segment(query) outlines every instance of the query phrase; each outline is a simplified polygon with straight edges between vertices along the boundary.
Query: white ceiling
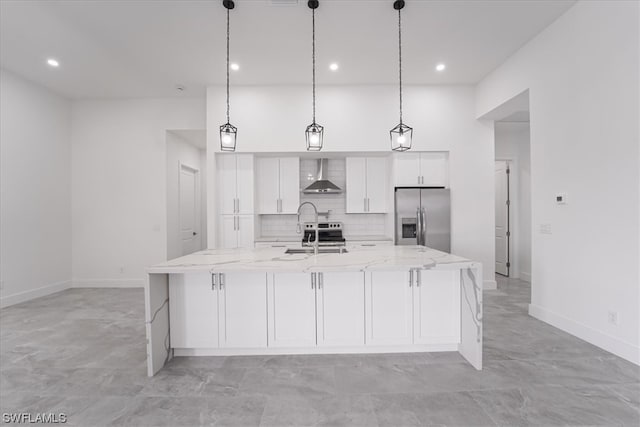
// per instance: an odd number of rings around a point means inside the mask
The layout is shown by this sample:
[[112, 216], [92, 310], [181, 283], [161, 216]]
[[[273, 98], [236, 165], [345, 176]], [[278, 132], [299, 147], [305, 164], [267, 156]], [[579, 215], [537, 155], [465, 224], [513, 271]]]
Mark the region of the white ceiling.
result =
[[[218, 0], [39, 1], [19, 1], [1, 0], [0, 5], [0, 66], [72, 98], [111, 97], [202, 96], [207, 85], [223, 84], [225, 79], [225, 10]], [[480, 0], [448, 1], [408, 0], [403, 13], [403, 77], [406, 84], [472, 84], [477, 82], [573, 5], [574, 0]], [[397, 15], [390, 0], [321, 0], [316, 15], [318, 84], [388, 84], [397, 82]], [[311, 13], [303, 0], [292, 6], [274, 6], [270, 0], [236, 0], [236, 7], [231, 13], [231, 56], [242, 68], [232, 74], [232, 84], [309, 84], [311, 79]], [[45, 60], [50, 57], [58, 59], [61, 65], [57, 70], [48, 67]], [[433, 69], [438, 61], [448, 64], [445, 73], [438, 73]], [[328, 64], [334, 60], [340, 64], [339, 72], [328, 71]], [[179, 93], [175, 85], [184, 85], [187, 89]]]

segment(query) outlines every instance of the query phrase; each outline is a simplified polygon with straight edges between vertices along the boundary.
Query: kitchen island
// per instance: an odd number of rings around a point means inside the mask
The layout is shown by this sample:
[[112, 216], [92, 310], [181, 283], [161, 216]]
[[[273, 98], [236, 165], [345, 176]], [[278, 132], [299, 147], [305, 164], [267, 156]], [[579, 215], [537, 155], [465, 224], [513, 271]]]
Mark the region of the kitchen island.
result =
[[145, 293], [148, 375], [155, 375], [173, 356], [197, 356], [275, 354], [362, 353], [457, 351], [476, 369], [482, 369], [482, 275], [480, 263], [421, 246], [379, 246], [367, 248], [353, 248], [345, 253], [308, 253], [286, 254], [282, 248], [206, 250], [149, 267]]

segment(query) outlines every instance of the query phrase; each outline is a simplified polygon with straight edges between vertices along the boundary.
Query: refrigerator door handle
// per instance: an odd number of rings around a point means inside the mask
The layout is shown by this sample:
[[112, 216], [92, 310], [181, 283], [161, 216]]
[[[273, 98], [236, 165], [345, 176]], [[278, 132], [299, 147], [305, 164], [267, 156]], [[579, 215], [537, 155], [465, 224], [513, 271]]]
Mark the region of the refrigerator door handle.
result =
[[416, 215], [416, 236], [417, 240], [415, 244], [420, 245], [422, 244], [421, 239], [422, 241], [422, 230], [421, 215], [420, 208], [417, 208]]
[[422, 207], [421, 214], [421, 227], [423, 235], [422, 238], [422, 245], [426, 246], [427, 244], [426, 239], [427, 241], [427, 227], [428, 227], [427, 223], [426, 210]]

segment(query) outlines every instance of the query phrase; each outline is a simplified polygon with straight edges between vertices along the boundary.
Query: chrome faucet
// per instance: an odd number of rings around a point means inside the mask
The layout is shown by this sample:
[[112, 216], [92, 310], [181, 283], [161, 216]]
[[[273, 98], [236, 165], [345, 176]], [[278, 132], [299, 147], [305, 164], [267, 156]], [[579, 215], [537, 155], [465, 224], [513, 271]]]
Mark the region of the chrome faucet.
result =
[[319, 233], [318, 226], [318, 211], [316, 206], [312, 202], [306, 201], [299, 205], [297, 212], [297, 222], [296, 231], [298, 234], [301, 233], [300, 212], [303, 206], [307, 204], [314, 208], [315, 218], [315, 234], [314, 251], [314, 255], [318, 254]]

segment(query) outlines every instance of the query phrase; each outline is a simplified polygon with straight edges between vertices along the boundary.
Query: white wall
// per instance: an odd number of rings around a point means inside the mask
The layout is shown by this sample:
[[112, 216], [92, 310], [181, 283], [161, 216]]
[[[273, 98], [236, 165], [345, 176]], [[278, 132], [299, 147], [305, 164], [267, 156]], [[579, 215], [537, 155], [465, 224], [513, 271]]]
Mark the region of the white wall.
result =
[[530, 137], [529, 122], [495, 122], [495, 160], [510, 160], [511, 173], [510, 177], [511, 203], [510, 207], [511, 227], [511, 259], [512, 267], [510, 271], [511, 277], [531, 282], [531, 197], [530, 190], [531, 186], [530, 167]]
[[[639, 244], [640, 226], [639, 127], [639, 2], [590, 1], [578, 3], [480, 83], [477, 88], [477, 113], [480, 117], [522, 91], [529, 89], [531, 123], [532, 237], [532, 293], [531, 314], [629, 360], [640, 363], [640, 303]], [[568, 205], [556, 205], [554, 196], [558, 192], [568, 193]], [[619, 326], [608, 323], [609, 311], [618, 312]], [[551, 224], [552, 235], [539, 233], [541, 224]]]
[[166, 214], [167, 210], [166, 169], [166, 129], [204, 129], [205, 101], [200, 99], [133, 99], [129, 100], [90, 100], [74, 102], [72, 110], [73, 129], [72, 134], [72, 221], [72, 274], [74, 286], [141, 286], [144, 281], [146, 267], [166, 259]]
[[[201, 197], [201, 206], [206, 205], [205, 201], [206, 189], [202, 189], [206, 184], [206, 157], [203, 150], [199, 149], [186, 140], [168, 130], [167, 135], [167, 171], [166, 175], [167, 183], [167, 260], [182, 256], [182, 242], [180, 230], [180, 166], [184, 165], [197, 170], [200, 181]], [[206, 227], [201, 224], [199, 232], [201, 240], [206, 240]], [[202, 223], [206, 224], [206, 209], [199, 214], [202, 219]], [[201, 241], [201, 249], [206, 247], [206, 243]]]
[[[493, 126], [475, 120], [474, 89], [468, 86], [407, 86], [404, 93], [404, 121], [414, 128], [414, 151], [429, 150], [450, 151], [450, 182], [452, 198], [452, 251], [457, 254], [481, 262], [486, 266], [494, 266], [494, 250], [493, 161], [494, 157]], [[306, 86], [249, 86], [231, 88], [231, 123], [238, 127], [237, 152], [305, 152], [304, 130], [311, 120], [310, 88]], [[325, 127], [324, 152], [390, 151], [389, 131], [398, 121], [398, 94], [396, 86], [322, 86], [317, 89], [317, 121]], [[219, 151], [218, 126], [225, 122], [225, 89], [221, 87], [209, 87], [207, 95], [207, 128], [214, 131], [208, 133], [208, 183], [215, 175], [215, 152]], [[215, 242], [215, 227], [211, 227], [216, 218], [214, 186], [210, 186], [208, 197], [209, 242]], [[485, 269], [485, 286], [495, 286], [491, 267]]]
[[71, 278], [71, 222], [70, 203], [71, 199], [70, 150], [70, 102], [3, 69], [0, 72], [0, 181], [1, 185], [0, 212], [1, 245], [0, 254], [0, 302], [3, 307], [67, 288]]

